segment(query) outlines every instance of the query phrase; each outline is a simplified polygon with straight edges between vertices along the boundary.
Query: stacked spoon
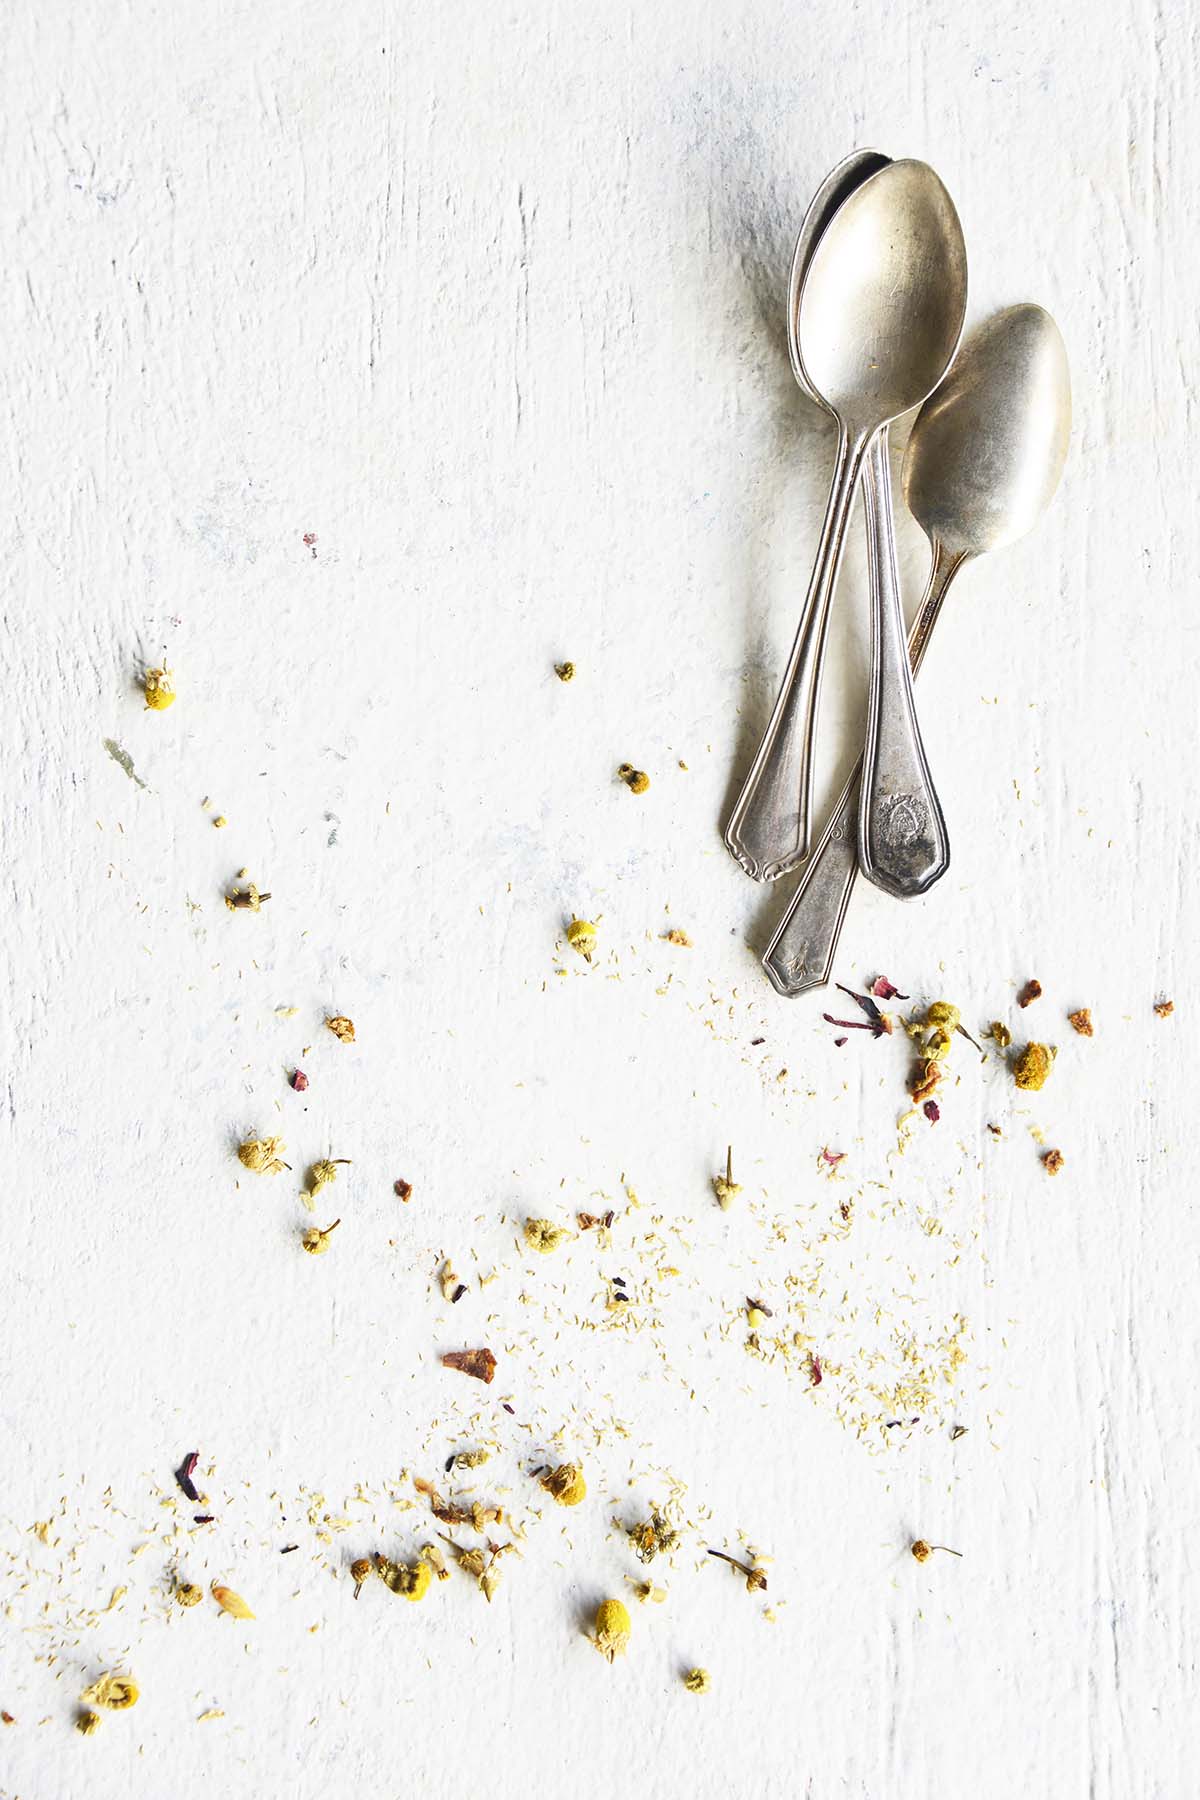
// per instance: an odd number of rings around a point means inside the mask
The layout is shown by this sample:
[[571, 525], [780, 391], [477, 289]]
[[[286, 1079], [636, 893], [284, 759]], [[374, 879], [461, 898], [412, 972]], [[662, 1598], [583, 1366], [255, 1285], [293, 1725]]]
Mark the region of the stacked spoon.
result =
[[[849, 157], [829, 174], [808, 209], [797, 241], [788, 296], [788, 343], [797, 383], [839, 426], [834, 479], [808, 598], [774, 711], [725, 833], [725, 844], [754, 879], [773, 880], [808, 862], [763, 961], [777, 990], [791, 996], [826, 983], [858, 869], [887, 892], [906, 899], [928, 891], [949, 867], [949, 841], [922, 744], [911, 687], [951, 582], [966, 560], [1023, 536], [1053, 497], [1065, 459], [1070, 423], [1070, 384], [1065, 348], [1053, 319], [1037, 305], [1012, 306], [989, 321], [958, 354], [966, 302], [966, 262], [961, 229], [949, 195], [929, 166], [868, 151]], [[871, 594], [872, 650], [865, 750], [812, 856], [808, 855], [813, 750], [827, 619], [853, 497], [862, 482]], [[929, 582], [907, 641], [896, 561], [887, 434], [890, 422], [919, 405], [904, 463], [904, 496], [934, 550]]]

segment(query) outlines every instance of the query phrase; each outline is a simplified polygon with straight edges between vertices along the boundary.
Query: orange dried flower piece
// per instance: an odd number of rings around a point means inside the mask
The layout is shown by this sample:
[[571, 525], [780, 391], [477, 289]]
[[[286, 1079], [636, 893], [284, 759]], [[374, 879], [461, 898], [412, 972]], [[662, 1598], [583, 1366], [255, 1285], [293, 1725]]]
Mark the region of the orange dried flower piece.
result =
[[456, 1370], [490, 1384], [493, 1380], [496, 1367], [496, 1358], [488, 1347], [458, 1352], [445, 1353], [441, 1359], [443, 1366]]
[[1023, 1009], [1041, 996], [1043, 991], [1041, 983], [1035, 978], [1031, 978], [1025, 984], [1020, 991], [1017, 998], [1018, 1005]]
[[353, 1022], [343, 1014], [332, 1017], [327, 1017], [325, 1021], [326, 1026], [342, 1043], [353, 1043], [355, 1039], [355, 1028]]
[[1170, 1017], [1174, 1010], [1174, 1002], [1168, 999], [1164, 999], [1155, 1003], [1153, 1010], [1158, 1017], [1163, 1018]]
[[1061, 1150], [1054, 1148], [1043, 1152], [1042, 1161], [1047, 1174], [1054, 1176], [1064, 1167], [1065, 1159]]
[[1082, 1008], [1072, 1012], [1068, 1016], [1069, 1023], [1078, 1034], [1087, 1037], [1093, 1037], [1094, 1029], [1089, 1008]]

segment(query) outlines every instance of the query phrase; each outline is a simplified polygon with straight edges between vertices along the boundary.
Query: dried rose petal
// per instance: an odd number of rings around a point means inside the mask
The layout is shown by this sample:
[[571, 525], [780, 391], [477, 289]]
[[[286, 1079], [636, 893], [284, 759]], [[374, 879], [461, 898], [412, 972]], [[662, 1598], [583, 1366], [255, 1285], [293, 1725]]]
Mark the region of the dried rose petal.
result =
[[180, 1467], [175, 1473], [176, 1480], [181, 1490], [189, 1501], [195, 1504], [200, 1502], [201, 1496], [192, 1479], [198, 1460], [198, 1452], [194, 1451], [186, 1455]]
[[490, 1384], [494, 1377], [496, 1365], [496, 1359], [488, 1347], [466, 1351], [445, 1353], [440, 1360], [444, 1366], [474, 1377]]
[[895, 998], [905, 1000], [909, 998], [908, 994], [903, 994], [885, 977], [879, 975], [871, 985], [870, 992], [875, 998], [887, 1000]]
[[406, 1203], [410, 1200], [413, 1190], [412, 1183], [402, 1178], [398, 1178], [394, 1183], [394, 1191], [401, 1200]]
[[922, 1109], [926, 1117], [932, 1122], [937, 1122], [940, 1118], [940, 1109], [936, 1101], [930, 1099], [925, 1102]]
[[295, 1091], [300, 1092], [306, 1091], [309, 1086], [309, 1080], [305, 1072], [301, 1069], [297, 1068], [291, 1076], [291, 1085]]
[[1027, 981], [1018, 994], [1017, 1000], [1018, 1006], [1023, 1009], [1040, 997], [1043, 991], [1040, 981], [1035, 978], [1031, 978]]
[[820, 1385], [823, 1379], [823, 1371], [820, 1359], [816, 1353], [811, 1353], [810, 1358], [810, 1370], [812, 1386]]
[[843, 1152], [833, 1152], [827, 1147], [823, 1147], [821, 1153], [821, 1157], [824, 1162], [831, 1167], [835, 1167], [844, 1159], [847, 1153]]

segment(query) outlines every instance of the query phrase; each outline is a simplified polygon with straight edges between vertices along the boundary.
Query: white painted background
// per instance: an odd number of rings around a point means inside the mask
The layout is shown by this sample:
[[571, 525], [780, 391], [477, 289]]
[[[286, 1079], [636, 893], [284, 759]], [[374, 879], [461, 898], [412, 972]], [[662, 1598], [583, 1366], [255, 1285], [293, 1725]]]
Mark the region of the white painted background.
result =
[[[1178, 8], [747, 4], [38, 6], [19, 0], [2, 22], [5, 1067], [0, 1509], [4, 1800], [186, 1796], [1010, 1796], [1187, 1796], [1196, 1790], [1195, 1084], [1191, 1010], [1196, 875], [1195, 44]], [[1039, 1032], [1062, 1046], [1052, 1083], [1032, 1105], [963, 1050], [941, 1124], [892, 1157], [908, 1059], [900, 1040], [833, 1047], [820, 1000], [777, 1000], [756, 967], [779, 898], [754, 890], [722, 851], [718, 826], [776, 687], [819, 521], [829, 440], [792, 386], [781, 316], [791, 244], [809, 194], [832, 161], [864, 143], [933, 160], [959, 203], [972, 260], [973, 316], [1030, 297], [1056, 313], [1073, 357], [1077, 418], [1064, 489], [1036, 536], [963, 577], [923, 680], [927, 741], [954, 838], [951, 877], [911, 910], [860, 892], [843, 942], [842, 975], [955, 999], [979, 1027], [1040, 976]], [[741, 1298], [812, 1279], [810, 1326], [835, 1361], [881, 1309], [932, 1339], [961, 1312], [969, 1358], [940, 1412], [883, 1447], [847, 1427], [843, 1394], [744, 1355]], [[500, 1447], [479, 1491], [503, 1489], [530, 1532], [491, 1609], [458, 1577], [416, 1610], [373, 1587], [354, 1605], [344, 1565], [377, 1544], [401, 1554], [426, 1534], [387, 1498], [481, 1431]], [[587, 1610], [637, 1569], [608, 1520], [668, 1491], [666, 1470], [686, 1485], [690, 1530], [662, 1608], [638, 1610], [631, 1658], [610, 1671], [580, 1634]], [[343, 1154], [340, 1239], [323, 1263], [298, 1253], [296, 1181], [237, 1181], [229, 1146], [251, 1127], [282, 1130], [294, 1161]], [[841, 594], [819, 790], [856, 747], [863, 591], [857, 541]], [[513, 1249], [515, 1219], [623, 1199], [622, 1172], [643, 1202], [606, 1254], [588, 1239], [534, 1268]], [[526, 1471], [555, 1433], [585, 1460], [593, 1495], [577, 1517], [535, 1504]], [[115, 1665], [138, 1675], [142, 1702], [87, 1741], [71, 1729], [80, 1687]], [[258, 1622], [171, 1611], [163, 1587], [170, 1567], [244, 1592]], [[702, 1550], [739, 1536], [770, 1555], [775, 1623]], [[217, 1525], [191, 1535], [169, 1471], [195, 1446]], [[605, 1333], [603, 1273], [650, 1292], [640, 1335]], [[503, 1273], [450, 1314], [431, 1278], [442, 1257]], [[440, 1370], [438, 1351], [479, 1340], [501, 1355], [491, 1391]], [[179, 679], [172, 713], [142, 711], [135, 674], [165, 651]], [[226, 913], [221, 888], [242, 864], [275, 896], [260, 918]], [[555, 946], [572, 911], [603, 917], [593, 969]], [[732, 1137], [746, 1194], [722, 1216], [707, 1185]], [[305, 1517], [314, 1492], [356, 1525], [324, 1542]], [[858, 1197], [851, 1239], [818, 1247], [838, 1199]], [[965, 1553], [917, 1568], [905, 1547], [917, 1532]], [[611, 779], [627, 756], [653, 776], [640, 802]], [[924, 577], [924, 542], [902, 521], [909, 593]], [[355, 1017], [353, 1051], [320, 1030], [327, 1008]], [[836, 1185], [815, 1171], [822, 1144], [850, 1152]], [[1050, 1184], [1029, 1127], [1068, 1156]], [[1064, 1012], [1090, 1004], [1098, 1036], [1073, 1039]], [[283, 1077], [308, 1043], [306, 1104]], [[706, 1699], [679, 1685], [692, 1662], [713, 1672]], [[105, 755], [105, 737], [125, 746], [144, 788]]]

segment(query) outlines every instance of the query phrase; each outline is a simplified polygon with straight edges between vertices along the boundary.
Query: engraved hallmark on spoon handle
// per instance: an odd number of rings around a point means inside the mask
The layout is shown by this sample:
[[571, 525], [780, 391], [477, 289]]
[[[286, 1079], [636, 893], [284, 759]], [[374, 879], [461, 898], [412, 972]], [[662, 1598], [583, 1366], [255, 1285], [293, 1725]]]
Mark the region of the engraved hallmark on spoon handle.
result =
[[804, 611], [772, 715], [725, 831], [724, 843], [747, 874], [759, 881], [774, 881], [804, 861], [809, 847], [813, 748], [821, 672], [830, 601], [840, 565], [851, 504], [860, 477], [866, 443], [840, 433], [834, 477]]
[[[824, 985], [830, 980], [833, 963], [858, 870], [858, 818], [860, 777], [863, 765], [859, 759], [764, 956], [762, 964], [777, 991], [788, 998]], [[936, 542], [927, 590], [909, 636], [909, 653], [912, 675], [918, 674], [935, 624], [951, 582], [967, 558], [964, 554], [949, 555]]]
[[872, 626], [872, 658], [858, 825], [858, 856], [863, 873], [884, 891], [902, 900], [925, 894], [947, 871], [950, 859], [948, 833], [927, 763], [916, 713], [898, 577], [886, 427], [873, 437], [864, 472]]

